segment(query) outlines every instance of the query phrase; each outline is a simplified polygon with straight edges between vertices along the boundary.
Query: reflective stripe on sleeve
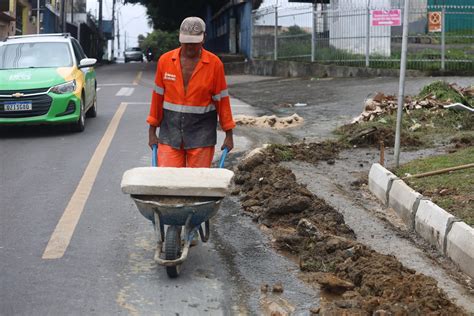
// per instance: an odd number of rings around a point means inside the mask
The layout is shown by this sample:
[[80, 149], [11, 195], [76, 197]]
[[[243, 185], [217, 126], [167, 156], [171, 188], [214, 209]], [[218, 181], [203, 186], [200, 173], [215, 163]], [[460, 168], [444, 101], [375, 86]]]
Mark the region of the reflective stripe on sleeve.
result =
[[157, 85], [155, 85], [154, 90], [154, 92], [158, 93], [156, 94], [164, 95], [164, 89], [161, 87]]
[[229, 96], [228, 91], [228, 89], [224, 89], [226, 90], [223, 90], [218, 94], [212, 96], [212, 99], [215, 101], [219, 101], [223, 98]]
[[183, 113], [200, 114], [209, 113], [207, 112], [215, 111], [216, 109], [214, 104], [210, 104], [207, 106], [197, 106], [183, 105], [175, 104], [165, 101], [163, 103], [163, 109], [169, 110], [171, 111]]

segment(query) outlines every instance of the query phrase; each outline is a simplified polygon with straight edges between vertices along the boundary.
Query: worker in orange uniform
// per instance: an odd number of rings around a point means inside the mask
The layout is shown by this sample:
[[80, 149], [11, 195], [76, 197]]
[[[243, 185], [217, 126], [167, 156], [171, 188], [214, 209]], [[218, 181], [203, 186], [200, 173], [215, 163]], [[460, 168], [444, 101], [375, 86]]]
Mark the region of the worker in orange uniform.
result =
[[[150, 111], [147, 121], [149, 125], [149, 145], [159, 144], [158, 157], [158, 166], [165, 167], [210, 167], [211, 165], [217, 140], [217, 120], [226, 135], [221, 150], [226, 147], [230, 151], [234, 147], [232, 130], [235, 126], [231, 111], [223, 64], [218, 57], [203, 48], [205, 29], [205, 24], [203, 20], [197, 17], [188, 17], [182, 21], [179, 36], [181, 47], [163, 54], [158, 62]], [[156, 127], [160, 128], [159, 137], [156, 136]]]

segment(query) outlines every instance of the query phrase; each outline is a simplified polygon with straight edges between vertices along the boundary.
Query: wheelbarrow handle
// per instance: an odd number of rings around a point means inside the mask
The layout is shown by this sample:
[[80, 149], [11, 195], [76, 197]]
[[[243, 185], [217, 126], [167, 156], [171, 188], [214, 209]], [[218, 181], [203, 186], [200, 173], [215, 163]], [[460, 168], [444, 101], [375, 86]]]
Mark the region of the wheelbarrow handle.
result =
[[228, 149], [227, 147], [223, 147], [225, 148], [223, 149], [219, 164], [219, 168], [224, 168], [224, 164], [226, 157], [228, 153]]
[[152, 147], [152, 165], [153, 167], [157, 167], [157, 154], [158, 148], [157, 144], [153, 144]]

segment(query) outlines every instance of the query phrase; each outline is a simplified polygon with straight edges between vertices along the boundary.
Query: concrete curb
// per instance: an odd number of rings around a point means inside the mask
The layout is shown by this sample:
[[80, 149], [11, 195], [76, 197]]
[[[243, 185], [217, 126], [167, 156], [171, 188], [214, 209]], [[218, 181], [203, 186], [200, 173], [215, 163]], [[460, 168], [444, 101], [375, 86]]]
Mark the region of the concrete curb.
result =
[[447, 236], [447, 243], [446, 250], [447, 254], [464, 272], [474, 278], [474, 245], [473, 241], [474, 239], [474, 229], [470, 226], [463, 222], [455, 222]]
[[370, 169], [368, 182], [370, 191], [387, 206], [393, 208], [410, 230], [414, 231], [439, 250], [442, 254], [447, 256], [460, 267], [460, 269], [470, 276], [474, 278], [474, 229], [449, 213], [411, 188], [403, 181], [379, 164], [375, 162]]
[[370, 191], [386, 205], [387, 205], [388, 201], [388, 195], [392, 186], [392, 182], [398, 178], [392, 173], [379, 164], [375, 162], [372, 166], [369, 173], [369, 178], [368, 182]]

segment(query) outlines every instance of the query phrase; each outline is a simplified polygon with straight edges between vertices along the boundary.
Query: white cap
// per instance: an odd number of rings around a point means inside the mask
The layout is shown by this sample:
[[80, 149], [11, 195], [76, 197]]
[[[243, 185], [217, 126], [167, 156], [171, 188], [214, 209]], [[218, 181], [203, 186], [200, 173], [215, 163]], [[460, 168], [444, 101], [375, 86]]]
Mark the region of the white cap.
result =
[[201, 18], [197, 17], [188, 17], [183, 20], [180, 27], [179, 39], [180, 43], [201, 43], [204, 39], [204, 35], [206, 27], [205, 22]]

